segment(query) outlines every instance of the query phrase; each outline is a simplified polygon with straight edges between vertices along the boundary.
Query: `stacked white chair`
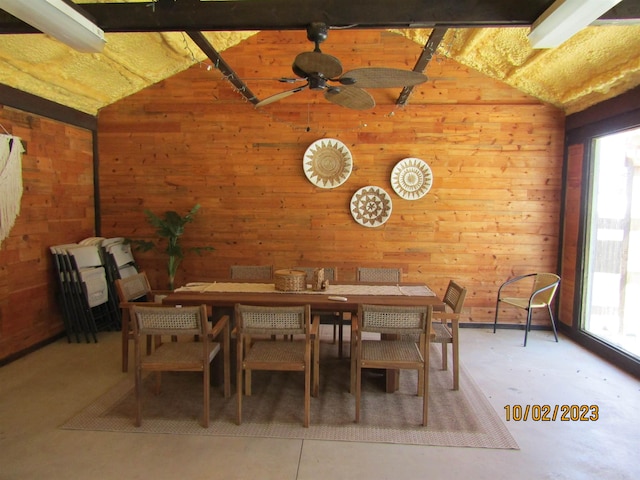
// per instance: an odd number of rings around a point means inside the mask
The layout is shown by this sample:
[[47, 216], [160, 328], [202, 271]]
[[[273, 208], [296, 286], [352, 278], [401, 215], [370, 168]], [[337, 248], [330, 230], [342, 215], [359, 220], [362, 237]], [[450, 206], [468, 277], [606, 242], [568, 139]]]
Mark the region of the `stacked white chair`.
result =
[[68, 341], [74, 338], [80, 343], [82, 337], [88, 342], [97, 342], [97, 333], [101, 330], [119, 330], [121, 315], [115, 290], [113, 273], [110, 260], [103, 245], [106, 239], [99, 237], [92, 237], [75, 244], [66, 244], [49, 247], [53, 256], [59, 282], [59, 299], [63, 314]]

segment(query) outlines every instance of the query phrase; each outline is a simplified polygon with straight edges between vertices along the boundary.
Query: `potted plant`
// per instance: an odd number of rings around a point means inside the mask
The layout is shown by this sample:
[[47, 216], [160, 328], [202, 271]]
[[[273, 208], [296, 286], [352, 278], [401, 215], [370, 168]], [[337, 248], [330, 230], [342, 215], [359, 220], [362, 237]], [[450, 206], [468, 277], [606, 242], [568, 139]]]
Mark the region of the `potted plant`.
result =
[[[146, 208], [144, 212], [150, 224], [156, 228], [157, 235], [167, 241], [167, 245], [164, 251], [168, 256], [168, 263], [167, 268], [169, 280], [169, 288], [173, 291], [175, 277], [179, 265], [184, 257], [185, 253], [180, 243], [180, 237], [183, 235], [186, 224], [193, 222], [196, 212], [200, 209], [200, 205], [196, 204], [185, 216], [180, 216], [176, 211], [166, 211], [161, 218]], [[136, 249], [143, 251], [148, 251], [157, 247], [153, 241], [137, 240], [133, 242]], [[215, 249], [208, 246], [206, 247], [190, 247], [187, 251], [193, 252], [199, 255], [204, 251], [210, 251]]]

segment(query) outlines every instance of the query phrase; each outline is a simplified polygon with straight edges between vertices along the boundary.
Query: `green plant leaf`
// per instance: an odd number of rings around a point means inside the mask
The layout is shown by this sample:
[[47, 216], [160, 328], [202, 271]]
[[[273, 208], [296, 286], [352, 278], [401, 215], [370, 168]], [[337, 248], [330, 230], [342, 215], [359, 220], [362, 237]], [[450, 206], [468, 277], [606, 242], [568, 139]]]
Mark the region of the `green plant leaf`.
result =
[[201, 254], [205, 251], [213, 251], [216, 249], [213, 247], [208, 246], [210, 247], [192, 247], [188, 250], [200, 255], [203, 255]]
[[[178, 238], [183, 235], [185, 225], [194, 221], [194, 216], [200, 208], [200, 204], [196, 204], [184, 217], [173, 211], [166, 211], [162, 218], [145, 208], [144, 212], [150, 224], [156, 228], [156, 234], [162, 238], [167, 239], [167, 245], [164, 251], [168, 256], [167, 273], [168, 271], [170, 289], [173, 289], [173, 284], [178, 267], [184, 257], [184, 252]], [[133, 241], [138, 250], [147, 251], [157, 247], [152, 241], [137, 240]], [[212, 247], [206, 246], [204, 247], [190, 247], [187, 251], [196, 253], [200, 255], [205, 251], [209, 251], [216, 250]]]
[[128, 243], [129, 243], [133, 246], [134, 250], [142, 251], [144, 252], [149, 251], [155, 248], [155, 243], [151, 241], [141, 240], [129, 240]]

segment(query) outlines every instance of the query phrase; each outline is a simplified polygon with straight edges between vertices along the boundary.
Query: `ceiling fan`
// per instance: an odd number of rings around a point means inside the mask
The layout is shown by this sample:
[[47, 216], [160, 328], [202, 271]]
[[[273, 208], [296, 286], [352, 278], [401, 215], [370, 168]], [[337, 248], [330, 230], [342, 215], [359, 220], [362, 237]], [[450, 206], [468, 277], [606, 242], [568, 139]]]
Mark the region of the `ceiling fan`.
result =
[[332, 103], [348, 108], [358, 110], [365, 110], [375, 107], [375, 99], [363, 88], [392, 88], [418, 85], [427, 81], [426, 75], [416, 71], [379, 67], [371, 67], [354, 69], [343, 74], [342, 63], [335, 57], [321, 52], [319, 45], [327, 38], [329, 28], [325, 23], [313, 22], [307, 28], [307, 39], [315, 43], [315, 49], [311, 52], [304, 52], [297, 55], [292, 66], [293, 73], [300, 78], [282, 78], [278, 81], [289, 83], [306, 80], [305, 85], [270, 96], [257, 103], [255, 107], [260, 107], [270, 104], [307, 89], [319, 91], [323, 90], [325, 99]]

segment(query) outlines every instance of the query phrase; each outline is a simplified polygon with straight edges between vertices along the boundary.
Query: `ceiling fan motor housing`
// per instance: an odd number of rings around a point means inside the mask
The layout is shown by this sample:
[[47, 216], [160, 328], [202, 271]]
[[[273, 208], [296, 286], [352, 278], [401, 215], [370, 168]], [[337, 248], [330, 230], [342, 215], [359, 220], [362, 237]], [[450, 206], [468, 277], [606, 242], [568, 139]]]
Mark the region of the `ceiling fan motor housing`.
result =
[[307, 28], [307, 39], [317, 44], [316, 46], [320, 43], [324, 42], [328, 36], [328, 27], [325, 23], [319, 22], [312, 22]]
[[327, 86], [327, 81], [321, 74], [313, 73], [308, 76], [309, 88], [312, 90], [324, 90]]

